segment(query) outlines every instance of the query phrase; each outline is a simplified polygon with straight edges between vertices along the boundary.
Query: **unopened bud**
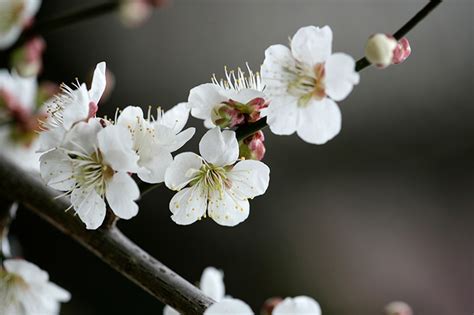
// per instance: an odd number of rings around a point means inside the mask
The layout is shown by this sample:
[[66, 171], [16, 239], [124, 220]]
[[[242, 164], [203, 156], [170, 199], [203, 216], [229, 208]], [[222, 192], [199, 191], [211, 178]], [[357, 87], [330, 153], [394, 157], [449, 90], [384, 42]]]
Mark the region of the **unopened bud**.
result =
[[234, 102], [230, 101], [229, 102], [223, 103], [215, 107], [214, 108], [211, 113], [211, 117], [212, 121], [216, 126], [220, 126], [222, 128], [232, 128], [238, 125], [243, 123], [245, 121], [245, 117], [236, 107]]
[[164, 5], [169, 1], [165, 0], [121, 0], [119, 11], [120, 18], [124, 25], [131, 27], [135, 27], [140, 25], [144, 23], [151, 15], [154, 8], [160, 7]]
[[367, 43], [365, 53], [367, 60], [373, 64], [380, 68], [384, 68], [392, 64], [398, 64], [402, 62], [410, 55], [411, 51], [410, 44], [406, 38], [402, 38], [399, 42], [392, 36], [378, 33], [370, 37]]
[[269, 106], [268, 105], [268, 104], [264, 98], [257, 98], [251, 100], [251, 101], [246, 104], [250, 110], [250, 114], [249, 115], [248, 122], [254, 122], [258, 121], [261, 117], [261, 110]]
[[260, 314], [263, 315], [271, 315], [274, 309], [279, 303], [283, 301], [283, 299], [279, 297], [273, 297], [268, 299], [267, 299], [262, 306]]
[[413, 315], [413, 312], [411, 308], [407, 303], [399, 301], [395, 301], [388, 304], [385, 308], [385, 314], [388, 315]]
[[259, 131], [241, 141], [240, 142], [239, 149], [239, 153], [240, 157], [247, 159], [256, 160], [263, 160], [266, 150], [264, 143], [264, 135], [262, 131]]
[[36, 37], [29, 40], [22, 46], [13, 51], [10, 62], [12, 67], [23, 77], [36, 76], [41, 72], [43, 64], [42, 59], [42, 55], [45, 49], [46, 45], [44, 40], [40, 37]]

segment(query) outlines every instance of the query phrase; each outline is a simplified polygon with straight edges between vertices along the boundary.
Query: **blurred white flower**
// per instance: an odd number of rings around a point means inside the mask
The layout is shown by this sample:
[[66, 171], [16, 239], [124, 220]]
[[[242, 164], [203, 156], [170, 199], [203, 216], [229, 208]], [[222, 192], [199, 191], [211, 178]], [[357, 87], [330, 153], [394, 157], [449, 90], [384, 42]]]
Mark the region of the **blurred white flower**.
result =
[[69, 130], [78, 122], [87, 120], [89, 118], [94, 117], [97, 111], [99, 101], [106, 87], [106, 62], [101, 62], [96, 65], [90, 90], [89, 91], [84, 83], [80, 84], [78, 81], [74, 86], [75, 90], [64, 84], [61, 85], [61, 93], [45, 104], [48, 116], [41, 126], [43, 130], [40, 134], [40, 151], [44, 152], [60, 146], [64, 140], [65, 134]]
[[332, 30], [327, 26], [320, 28], [313, 26], [307, 26], [299, 29], [291, 40], [291, 51], [288, 47], [281, 45], [272, 45], [265, 51], [265, 58], [262, 68], [262, 80], [266, 87], [265, 92], [270, 99], [267, 114], [267, 121], [273, 133], [280, 135], [289, 135], [296, 132], [304, 141], [315, 144], [323, 144], [338, 134], [341, 128], [341, 114], [336, 102], [345, 99], [359, 81], [359, 75], [355, 70], [355, 60], [350, 56], [343, 53], [332, 53]]
[[120, 0], [119, 12], [119, 16], [121, 21], [125, 26], [130, 27], [136, 27], [142, 25], [145, 21], [149, 19], [154, 9], [161, 7], [167, 4], [169, 0]]
[[41, 4], [41, 0], [2, 0], [0, 3], [0, 49], [5, 49], [12, 45], [19, 37], [24, 28], [30, 24], [34, 16], [37, 12]]
[[130, 219], [138, 213], [138, 206], [135, 202], [139, 197], [139, 188], [129, 174], [137, 172], [138, 168], [138, 157], [133, 148], [133, 143], [131, 135], [125, 127], [118, 125], [109, 125], [103, 120], [94, 117], [85, 122], [76, 123], [72, 129], [66, 135], [64, 143], [59, 147], [43, 154], [40, 159], [40, 169], [42, 177], [49, 186], [58, 190], [67, 192], [70, 197], [72, 206], [80, 218], [86, 225], [87, 229], [97, 229], [104, 220], [106, 212], [105, 198], [111, 209], [119, 218]]
[[171, 153], [179, 149], [194, 135], [195, 129], [191, 128], [181, 131], [184, 127], [187, 121], [189, 114], [189, 109], [186, 103], [180, 103], [165, 113], [165, 112], [158, 108], [156, 119], [151, 115], [149, 110], [147, 118], [144, 118], [142, 109], [138, 107], [129, 106], [124, 109], [116, 120], [117, 125], [123, 126], [129, 130], [132, 136], [133, 142], [133, 148], [137, 153], [139, 157], [138, 163], [139, 167], [137, 174], [139, 178], [145, 182], [152, 183], [159, 183], [164, 181], [165, 171], [173, 160]]
[[254, 73], [247, 65], [248, 75], [238, 67], [237, 74], [233, 71], [225, 71], [226, 79], [217, 80], [214, 74], [211, 83], [202, 84], [191, 89], [188, 100], [192, 116], [204, 120], [204, 125], [208, 128], [212, 128], [217, 125], [224, 127], [233, 127], [246, 122], [254, 122], [262, 117], [261, 112], [267, 105], [263, 91], [264, 87], [261, 82], [259, 73]]
[[402, 301], [396, 301], [389, 303], [385, 308], [385, 314], [388, 315], [413, 315], [413, 311], [411, 307], [406, 303]]
[[[223, 280], [223, 272], [213, 267], [207, 267], [203, 272], [201, 279], [199, 283], [202, 292], [217, 302], [223, 300], [225, 293], [225, 286]], [[167, 305], [163, 311], [163, 315], [178, 315], [181, 314], [171, 307]]]
[[55, 315], [59, 314], [60, 306], [60, 302], [66, 302], [70, 300], [70, 293], [53, 283], [49, 281], [48, 273], [42, 270], [32, 263], [19, 259], [8, 259], [3, 262], [3, 268], [0, 266], [0, 314], [5, 315], [31, 315], [35, 314], [40, 315]]
[[21, 167], [30, 170], [39, 170], [39, 155], [35, 152], [38, 148], [37, 135], [39, 128], [38, 118], [43, 114], [37, 108], [37, 82], [35, 77], [27, 78], [23, 78], [14, 72], [10, 74], [7, 70], [0, 70], [0, 153]]
[[207, 132], [200, 141], [199, 148], [201, 156], [191, 152], [187, 152], [177, 155], [165, 173], [165, 183], [168, 188], [178, 191], [170, 202], [170, 210], [173, 214], [171, 218], [178, 224], [187, 225], [195, 222], [207, 214], [218, 224], [226, 226], [234, 226], [245, 220], [249, 214], [249, 204], [248, 199], [265, 193], [269, 183], [269, 169], [263, 162], [252, 160], [238, 161], [239, 147], [234, 131], [226, 130], [221, 132], [220, 128], [216, 127]]
[[[318, 303], [312, 298], [305, 296], [299, 296], [292, 298], [288, 297], [278, 304], [276, 305], [271, 314], [274, 315], [321, 315], [321, 309]], [[204, 313], [204, 315], [223, 315], [227, 314], [231, 315], [253, 315], [254, 313], [246, 303], [240, 300], [231, 298], [224, 298], [224, 299], [210, 306]]]

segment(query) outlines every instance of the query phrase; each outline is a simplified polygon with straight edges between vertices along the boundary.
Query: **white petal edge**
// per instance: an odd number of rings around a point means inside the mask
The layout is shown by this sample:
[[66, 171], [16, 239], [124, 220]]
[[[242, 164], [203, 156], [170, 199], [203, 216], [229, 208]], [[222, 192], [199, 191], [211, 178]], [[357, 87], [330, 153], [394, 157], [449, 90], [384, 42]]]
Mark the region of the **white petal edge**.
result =
[[204, 315], [254, 315], [254, 314], [250, 307], [244, 302], [238, 299], [224, 298], [224, 299], [210, 306], [204, 313]]
[[129, 131], [124, 127], [120, 125], [110, 125], [100, 131], [97, 136], [99, 147], [105, 161], [116, 171], [123, 171], [135, 173], [138, 169], [138, 164], [137, 164], [139, 157], [133, 149], [132, 137]]
[[223, 279], [224, 275], [222, 271], [217, 269], [213, 267], [207, 267], [203, 272], [200, 281], [200, 289], [207, 295], [213, 299], [218, 302], [224, 298], [225, 294], [225, 287]]
[[81, 188], [73, 190], [71, 197], [71, 202], [76, 212], [81, 220], [86, 224], [86, 228], [90, 230], [94, 230], [98, 228], [103, 222], [105, 218], [106, 211], [106, 207], [105, 202], [97, 192], [93, 189], [86, 189]]
[[238, 159], [239, 149], [238, 142], [234, 131], [228, 130], [221, 131], [219, 127], [216, 127], [206, 132], [199, 144], [199, 150], [202, 157], [208, 162], [218, 166], [232, 165]]
[[234, 192], [241, 198], [252, 198], [264, 194], [268, 187], [270, 178], [269, 177], [270, 171], [269, 167], [262, 162], [253, 160], [244, 160], [237, 163], [228, 174], [232, 184], [231, 189]]
[[165, 185], [170, 189], [175, 191], [180, 190], [188, 184], [192, 178], [195, 172], [201, 168], [203, 162], [201, 157], [194, 153], [190, 152], [185, 152], [176, 156], [166, 171], [165, 176]]
[[89, 95], [91, 100], [92, 101], [97, 105], [106, 87], [106, 64], [105, 62], [101, 62], [96, 65], [96, 67], [94, 71], [93, 78], [91, 83], [91, 87], [89, 91]]
[[193, 223], [200, 219], [204, 215], [206, 211], [207, 203], [207, 199], [205, 193], [201, 188], [199, 184], [191, 187], [185, 188], [176, 193], [171, 200], [169, 206], [170, 210], [173, 214], [171, 217], [174, 222], [180, 225], [188, 225]]
[[298, 60], [308, 65], [313, 66], [319, 63], [325, 62], [332, 52], [332, 40], [333, 36], [331, 28], [328, 25], [321, 28], [313, 26], [307, 26], [299, 29], [295, 34], [291, 40], [291, 50], [294, 57]]
[[106, 189], [106, 199], [111, 209], [119, 218], [126, 219], [130, 219], [138, 214], [138, 206], [135, 202], [140, 196], [139, 188], [131, 176], [124, 172], [119, 172], [114, 174], [112, 178], [107, 182]]
[[271, 315], [321, 315], [321, 309], [319, 305], [313, 298], [305, 296], [297, 296], [299, 297], [289, 298], [291, 297], [286, 298], [275, 307]]
[[349, 55], [342, 53], [335, 53], [328, 58], [325, 65], [325, 91], [333, 100], [338, 101], [345, 99], [349, 95], [353, 88], [353, 86], [359, 83], [360, 78], [359, 74], [355, 70], [355, 60]]

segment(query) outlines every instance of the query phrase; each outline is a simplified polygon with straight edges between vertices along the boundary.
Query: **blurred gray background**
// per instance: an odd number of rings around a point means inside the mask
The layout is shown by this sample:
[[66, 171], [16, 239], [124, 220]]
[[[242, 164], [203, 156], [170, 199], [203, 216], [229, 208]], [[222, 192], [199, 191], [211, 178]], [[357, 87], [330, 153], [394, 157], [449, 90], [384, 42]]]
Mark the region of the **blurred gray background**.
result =
[[[473, 244], [474, 198], [473, 16], [474, 2], [470, 0], [447, 0], [409, 36], [414, 52], [404, 64], [383, 70], [371, 68], [361, 72], [361, 82], [347, 99], [339, 104], [343, 113], [343, 129], [339, 136], [324, 146], [308, 145], [295, 136], [277, 137], [266, 131], [267, 163], [271, 168], [271, 182], [267, 194], [252, 201], [250, 218], [236, 228], [220, 227], [209, 219], [184, 228], [171, 222], [168, 203], [173, 193], [161, 187], [140, 201], [141, 212], [132, 220], [119, 223], [129, 237], [157, 258], [191, 281], [199, 280], [202, 269], [209, 265], [224, 269], [227, 294], [246, 300], [257, 312], [265, 299], [272, 296], [310, 295], [319, 301], [325, 315], [381, 315], [385, 304], [393, 300], [403, 300], [410, 304], [418, 315], [470, 315], [474, 310]], [[262, 63], [265, 49], [271, 44], [286, 43], [300, 26], [330, 24], [334, 33], [334, 51], [345, 51], [357, 58], [362, 56], [367, 37], [374, 32], [393, 32], [428, 2], [423, 0], [380, 1], [376, 0], [245, 0], [176, 0], [168, 7], [155, 13], [141, 28], [128, 29], [112, 14], [49, 33], [45, 36], [48, 45], [43, 78], [68, 83], [77, 78], [85, 79], [97, 62], [105, 60], [116, 77], [116, 86], [110, 99], [100, 109], [100, 113], [112, 115], [117, 107], [158, 105], [167, 108], [187, 99], [190, 88], [209, 81], [212, 72], [222, 76], [224, 64], [231, 67], [243, 66], [246, 61], [255, 69]], [[72, 292], [72, 301], [63, 307], [63, 314], [160, 314], [163, 306], [70, 239], [27, 211], [21, 211], [12, 229], [23, 245], [25, 257], [49, 271], [53, 280]], [[37, 20], [59, 15], [69, 10], [102, 2], [45, 0]], [[190, 119], [190, 124], [199, 128], [195, 137], [184, 149], [196, 151], [198, 141], [205, 130], [198, 120]]]

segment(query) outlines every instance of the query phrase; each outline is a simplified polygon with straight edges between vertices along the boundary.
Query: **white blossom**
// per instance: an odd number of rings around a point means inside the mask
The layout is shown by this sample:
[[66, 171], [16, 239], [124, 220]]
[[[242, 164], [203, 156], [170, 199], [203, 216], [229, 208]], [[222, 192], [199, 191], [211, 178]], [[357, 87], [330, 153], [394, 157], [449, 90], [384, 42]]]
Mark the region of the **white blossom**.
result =
[[[318, 303], [312, 298], [305, 296], [300, 296], [292, 298], [286, 298], [275, 307], [272, 312], [272, 315], [321, 315], [321, 309]], [[232, 315], [254, 315], [254, 313], [246, 303], [240, 300], [231, 298], [225, 298], [209, 307], [204, 313], [204, 315], [223, 315], [227, 314]]]
[[138, 169], [138, 157], [133, 148], [132, 136], [124, 126], [107, 124], [104, 120], [92, 118], [85, 122], [78, 122], [67, 134], [63, 145], [42, 155], [40, 159], [40, 169], [42, 177], [48, 185], [58, 190], [67, 192], [70, 197], [73, 208], [80, 218], [86, 225], [87, 229], [96, 229], [102, 224], [106, 213], [106, 199], [112, 211], [120, 218], [129, 219], [138, 214], [138, 206], [135, 202], [139, 197], [139, 190], [137, 185], [128, 173], [136, 173]]
[[28, 170], [39, 170], [39, 156], [36, 152], [38, 148], [38, 143], [36, 138], [37, 118], [36, 108], [37, 86], [37, 81], [35, 77], [25, 78], [21, 77], [15, 72], [10, 73], [6, 70], [1, 69], [0, 72], [0, 144], [1, 148], [0, 153], [21, 167]]
[[5, 49], [12, 45], [19, 37], [24, 27], [29, 24], [41, 5], [41, 0], [0, 0], [0, 49]]
[[265, 58], [262, 68], [262, 80], [266, 87], [265, 92], [270, 98], [267, 114], [267, 121], [272, 132], [279, 135], [289, 135], [296, 132], [304, 141], [315, 144], [323, 144], [338, 134], [341, 128], [341, 113], [335, 101], [340, 101], [346, 98], [352, 90], [353, 86], [359, 82], [359, 75], [355, 71], [355, 60], [350, 56], [343, 53], [332, 53], [332, 30], [327, 26], [320, 28], [312, 26], [308, 26], [299, 29], [291, 40], [291, 48], [281, 45], [272, 45], [265, 51]]
[[234, 131], [228, 130], [221, 131], [217, 126], [207, 132], [200, 141], [199, 148], [201, 156], [194, 153], [187, 152], [177, 155], [165, 174], [165, 183], [168, 188], [178, 191], [170, 202], [170, 210], [173, 214], [171, 218], [178, 224], [187, 225], [192, 223], [207, 215], [220, 225], [229, 226], [234, 226], [245, 220], [249, 214], [249, 204], [248, 199], [265, 193], [269, 183], [269, 169], [263, 162], [252, 160], [238, 161], [239, 147]]
[[148, 118], [144, 118], [142, 109], [138, 107], [129, 106], [124, 109], [116, 120], [116, 124], [126, 127], [130, 131], [133, 141], [133, 148], [137, 153], [139, 157], [138, 163], [139, 167], [137, 174], [139, 178], [145, 182], [152, 183], [158, 183], [164, 181], [165, 172], [172, 161], [172, 157], [171, 153], [179, 149], [194, 135], [195, 129], [191, 128], [182, 131], [187, 121], [189, 114], [189, 109], [186, 103], [181, 103], [166, 112], [158, 108], [156, 119], [148, 111]]
[[74, 84], [74, 89], [64, 84], [61, 85], [61, 93], [45, 104], [48, 116], [41, 127], [45, 130], [40, 133], [40, 151], [44, 152], [60, 146], [64, 140], [66, 132], [72, 128], [77, 122], [84, 121], [89, 118], [94, 117], [97, 111], [99, 101], [106, 87], [106, 62], [101, 62], [97, 64], [94, 72], [90, 90], [87, 90], [86, 84], [78, 82]]
[[213, 114], [221, 107], [223, 103], [231, 100], [244, 105], [258, 98], [265, 98], [263, 91], [264, 87], [261, 82], [260, 74], [252, 71], [247, 65], [248, 72], [247, 74], [238, 67], [237, 74], [233, 70], [229, 71], [225, 67], [225, 79], [218, 80], [214, 74], [212, 78], [212, 83], [205, 83], [191, 89], [188, 99], [188, 102], [191, 109], [191, 116], [204, 120], [204, 125], [208, 128], [212, 128], [216, 125], [213, 120]]
[[49, 281], [48, 273], [42, 270], [32, 263], [19, 259], [8, 259], [3, 262], [3, 268], [0, 266], [0, 314], [5, 315], [59, 315], [60, 302], [66, 302], [70, 300], [70, 293], [53, 283]]
[[[203, 272], [199, 284], [199, 286], [202, 292], [212, 299], [217, 302], [221, 301], [225, 295], [225, 286], [223, 280], [223, 272], [213, 267], [207, 267]], [[178, 315], [181, 314], [171, 307], [167, 305], [163, 311], [163, 315]]]

